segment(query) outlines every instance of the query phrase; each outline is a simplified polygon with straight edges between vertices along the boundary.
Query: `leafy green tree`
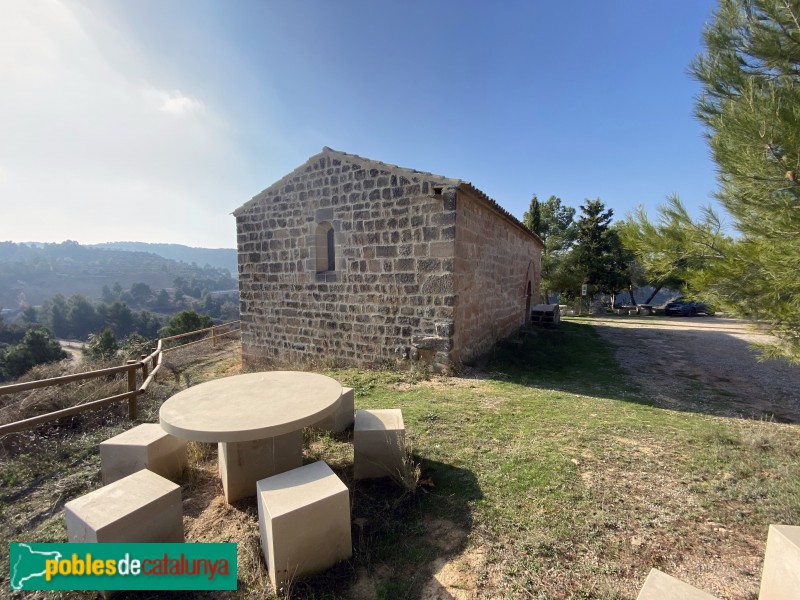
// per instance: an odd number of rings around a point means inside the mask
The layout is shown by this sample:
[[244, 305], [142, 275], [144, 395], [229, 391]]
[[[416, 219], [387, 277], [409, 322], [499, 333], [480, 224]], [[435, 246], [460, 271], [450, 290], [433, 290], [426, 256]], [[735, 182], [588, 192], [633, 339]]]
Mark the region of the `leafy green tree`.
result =
[[129, 292], [134, 302], [140, 305], [144, 304], [153, 294], [150, 286], [145, 283], [137, 282], [131, 285]]
[[99, 331], [104, 324], [97, 314], [94, 305], [85, 297], [79, 294], [73, 294], [67, 301], [67, 313], [68, 327], [71, 335], [80, 338], [84, 339], [91, 333]]
[[544, 253], [542, 259], [542, 286], [546, 287], [545, 300], [549, 302], [550, 294], [558, 292], [560, 301], [572, 302], [579, 298], [582, 284], [585, 280], [585, 272], [577, 262], [577, 254], [573, 249], [561, 254], [546, 258]]
[[545, 301], [549, 301], [551, 292], [558, 292], [570, 297], [575, 289], [575, 281], [578, 280], [577, 287], [580, 287], [580, 275], [575, 272], [576, 264], [569, 256], [576, 240], [577, 230], [574, 218], [576, 212], [574, 208], [562, 205], [561, 199], [556, 196], [551, 196], [540, 207], [540, 227], [535, 231], [543, 241], [544, 247], [542, 258], [542, 282], [541, 287], [544, 292]]
[[155, 304], [158, 309], [166, 309], [170, 307], [170, 298], [169, 294], [166, 289], [161, 289], [156, 296]]
[[23, 338], [27, 330], [26, 327], [16, 324], [6, 324], [2, 314], [2, 307], [0, 307], [0, 347], [5, 347], [19, 343]]
[[38, 323], [38, 311], [34, 306], [28, 305], [23, 310], [19, 318], [20, 318], [21, 322], [28, 324], [33, 324]]
[[90, 335], [88, 342], [83, 351], [85, 357], [94, 360], [107, 360], [113, 358], [117, 354], [119, 347], [116, 337], [110, 328], [105, 328], [101, 333]]
[[68, 316], [69, 309], [65, 297], [61, 294], [57, 294], [42, 303], [39, 313], [42, 322], [57, 338], [63, 338], [70, 335], [70, 330]]
[[149, 338], [153, 338], [157, 336], [162, 324], [160, 320], [151, 313], [147, 311], [142, 311], [134, 316], [134, 328], [135, 332]]
[[599, 199], [587, 200], [581, 207], [582, 214], [576, 223], [577, 235], [575, 250], [576, 265], [583, 273], [592, 295], [601, 292], [612, 296], [612, 304], [616, 294], [630, 286], [630, 271], [629, 266], [634, 257], [623, 245], [616, 229], [611, 227], [613, 209], [607, 209]]
[[184, 293], [188, 293], [189, 285], [186, 279], [181, 276], [174, 278], [173, 285], [176, 291], [179, 290]]
[[577, 233], [574, 220], [575, 208], [563, 206], [559, 197], [552, 196], [542, 204], [534, 193], [529, 209], [523, 216], [523, 223], [541, 238], [544, 244], [542, 256], [541, 287], [544, 301], [548, 303], [552, 292], [558, 292], [570, 298], [574, 297], [574, 286], [580, 287], [582, 277], [575, 272], [575, 261], [569, 259], [569, 254], [575, 241]]
[[106, 325], [111, 328], [116, 336], [120, 337], [124, 337], [133, 331], [134, 323], [134, 315], [130, 308], [123, 301], [116, 301], [108, 307], [106, 318]]
[[138, 359], [143, 355], [149, 355], [155, 343], [150, 339], [138, 333], [131, 333], [125, 340], [120, 349], [126, 359]]
[[36, 365], [48, 363], [65, 359], [69, 356], [61, 347], [59, 343], [47, 329], [39, 327], [28, 330], [20, 343], [12, 347], [6, 352], [4, 357], [3, 374], [5, 378], [18, 378]]
[[797, 293], [797, 275], [800, 262], [800, 65], [800, 4], [795, 0], [721, 0], [712, 21], [705, 30], [705, 51], [692, 65], [693, 72], [704, 88], [697, 104], [697, 115], [706, 126], [712, 154], [719, 167], [720, 188], [717, 196], [730, 214], [740, 235], [723, 260], [715, 262], [703, 281], [720, 303], [741, 315], [762, 317], [769, 320], [783, 344], [772, 350], [800, 363], [800, 298]]
[[213, 321], [209, 316], [199, 314], [194, 311], [185, 311], [180, 312], [169, 320], [168, 324], [159, 332], [161, 337], [168, 337], [211, 327], [213, 326]]

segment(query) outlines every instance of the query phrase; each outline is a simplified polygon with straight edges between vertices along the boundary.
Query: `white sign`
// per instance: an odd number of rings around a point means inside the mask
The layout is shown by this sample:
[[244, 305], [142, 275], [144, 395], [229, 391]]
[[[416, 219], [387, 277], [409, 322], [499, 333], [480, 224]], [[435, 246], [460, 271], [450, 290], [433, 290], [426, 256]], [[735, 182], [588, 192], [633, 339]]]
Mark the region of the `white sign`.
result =
[[581, 290], [581, 294], [582, 296], [586, 296], [587, 294], [587, 284], [582, 284]]

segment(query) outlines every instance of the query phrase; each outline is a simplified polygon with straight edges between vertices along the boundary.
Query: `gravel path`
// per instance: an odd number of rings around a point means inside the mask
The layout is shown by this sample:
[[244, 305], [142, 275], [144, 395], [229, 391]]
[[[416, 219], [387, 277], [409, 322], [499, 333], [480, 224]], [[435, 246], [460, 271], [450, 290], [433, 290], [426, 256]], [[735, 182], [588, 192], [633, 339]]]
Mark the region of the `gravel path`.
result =
[[769, 336], [755, 332], [743, 321], [719, 317], [676, 318], [672, 317], [603, 317], [589, 320], [604, 338], [617, 346], [617, 358], [625, 370], [642, 386], [658, 405], [669, 409], [800, 423], [800, 368], [778, 360], [758, 361], [758, 352], [749, 345], [753, 342], [770, 342]]

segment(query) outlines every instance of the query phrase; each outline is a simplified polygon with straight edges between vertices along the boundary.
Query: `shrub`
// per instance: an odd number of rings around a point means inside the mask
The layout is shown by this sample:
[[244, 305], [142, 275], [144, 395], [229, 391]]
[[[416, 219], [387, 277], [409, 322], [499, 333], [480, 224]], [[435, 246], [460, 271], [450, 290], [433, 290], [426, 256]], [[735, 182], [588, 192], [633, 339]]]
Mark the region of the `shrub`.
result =
[[110, 328], [105, 328], [100, 334], [91, 334], [87, 344], [83, 351], [85, 357], [91, 360], [111, 359], [117, 354], [119, 347], [116, 337]]
[[5, 353], [2, 368], [2, 376], [9, 378], [16, 378], [22, 375], [36, 365], [48, 363], [65, 359], [69, 357], [49, 330], [41, 327], [37, 327], [28, 330], [20, 343], [12, 347]]

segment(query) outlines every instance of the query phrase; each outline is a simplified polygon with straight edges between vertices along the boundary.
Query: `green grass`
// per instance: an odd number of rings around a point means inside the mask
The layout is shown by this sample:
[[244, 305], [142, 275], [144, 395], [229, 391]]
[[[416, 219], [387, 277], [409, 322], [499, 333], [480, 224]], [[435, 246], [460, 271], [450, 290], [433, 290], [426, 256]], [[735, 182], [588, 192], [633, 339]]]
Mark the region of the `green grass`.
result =
[[[693, 583], [721, 595], [721, 577], [730, 576], [744, 592], [729, 597], [748, 598], [758, 589], [759, 567], [740, 558], [761, 553], [769, 523], [800, 524], [800, 437], [796, 426], [657, 409], [625, 376], [613, 359], [613, 350], [589, 325], [563, 322], [562, 327], [498, 346], [485, 369], [453, 378], [431, 377], [427, 372], [338, 369], [326, 372], [356, 390], [356, 408], [402, 408], [408, 437], [425, 483], [413, 493], [389, 482], [353, 482], [351, 435], [307, 434], [307, 460], [325, 459], [351, 488], [354, 552], [352, 561], [293, 585], [292, 598], [338, 598], [358, 590], [377, 598], [430, 598], [434, 574], [448, 564], [441, 586], [495, 598], [634, 598], [652, 566], [671, 571], [679, 567], [698, 578]], [[3, 458], [2, 520], [19, 528], [4, 530], [9, 541], [64, 539], [59, 509], [48, 516], [58, 489], [74, 496], [97, 484], [99, 466], [91, 445], [111, 433], [114, 428], [98, 430], [81, 443], [65, 440], [54, 455], [40, 462], [20, 456]], [[265, 595], [263, 567], [248, 564], [241, 594]], [[13, 500], [40, 472], [46, 475], [25, 498], [48, 491], [41, 505]], [[188, 377], [195, 382], [215, 371], [206, 364]], [[28, 527], [22, 526], [30, 514], [46, 514]], [[255, 518], [249, 505], [241, 509], [243, 520]], [[48, 479], [47, 474], [61, 467], [60, 476]]]
[[[421, 460], [422, 477], [433, 477], [435, 493], [423, 493], [415, 516], [419, 523], [430, 517], [450, 519], [468, 531], [465, 547], [484, 546], [490, 558], [475, 579], [502, 596], [632, 598], [651, 567], [697, 560], [714, 545], [701, 539], [707, 522], [721, 523], [763, 540], [770, 522], [800, 523], [800, 446], [796, 427], [663, 410], [652, 406], [642, 392], [628, 381], [613, 359], [613, 349], [587, 325], [564, 323], [559, 330], [542, 330], [534, 337], [500, 344], [485, 371], [473, 379], [418, 381], [402, 374], [341, 370], [330, 373], [357, 391], [356, 408], [402, 407], [409, 436]], [[383, 560], [403, 564], [412, 559], [402, 546]], [[410, 589], [408, 597], [418, 597], [422, 583]], [[642, 537], [643, 543], [632, 547], [629, 539]], [[416, 567], [425, 569], [426, 557]]]

